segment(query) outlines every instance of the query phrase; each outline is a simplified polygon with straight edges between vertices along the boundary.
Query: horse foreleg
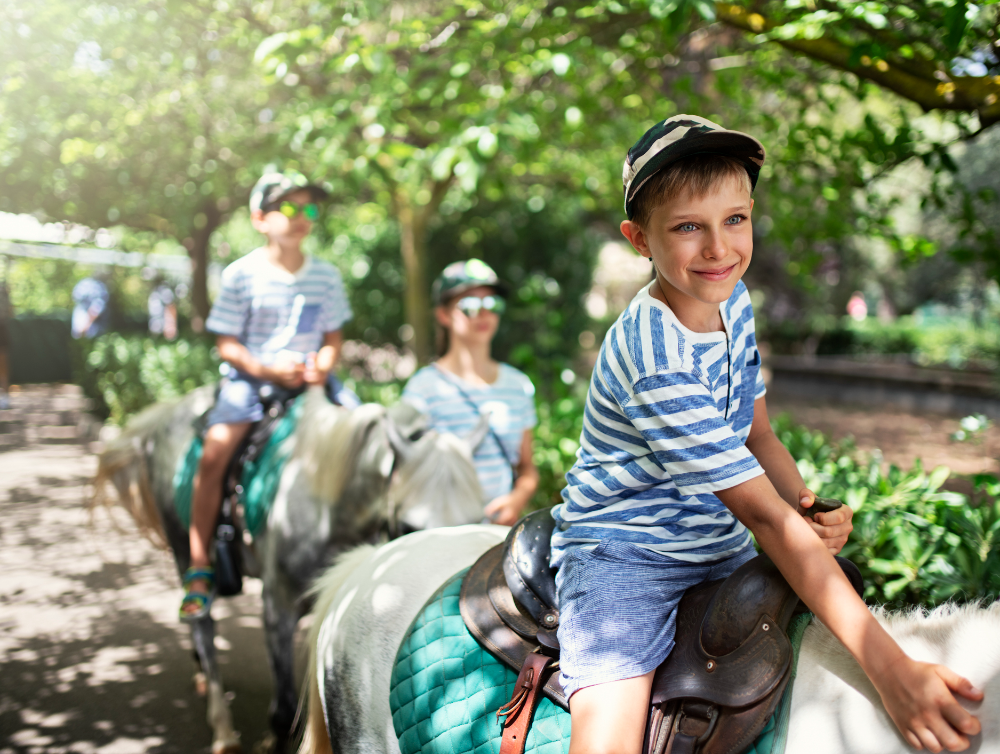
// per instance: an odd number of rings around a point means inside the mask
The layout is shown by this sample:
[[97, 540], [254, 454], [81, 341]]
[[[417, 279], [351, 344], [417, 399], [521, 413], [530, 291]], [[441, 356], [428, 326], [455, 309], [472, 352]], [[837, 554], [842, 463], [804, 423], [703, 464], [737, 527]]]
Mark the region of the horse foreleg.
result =
[[297, 708], [297, 695], [295, 685], [293, 661], [293, 646], [294, 632], [298, 617], [295, 609], [293, 596], [286, 589], [265, 580], [263, 591], [264, 623], [269, 656], [274, 682], [274, 694], [270, 709], [270, 725], [275, 738], [274, 751], [278, 754], [285, 752], [290, 741]]
[[215, 630], [214, 621], [210, 615], [191, 624], [192, 636], [196, 652], [200, 658], [202, 671], [207, 681], [207, 720], [213, 731], [212, 754], [229, 754], [240, 751], [239, 736], [233, 727], [232, 716], [225, 696], [220, 674], [214, 642]]

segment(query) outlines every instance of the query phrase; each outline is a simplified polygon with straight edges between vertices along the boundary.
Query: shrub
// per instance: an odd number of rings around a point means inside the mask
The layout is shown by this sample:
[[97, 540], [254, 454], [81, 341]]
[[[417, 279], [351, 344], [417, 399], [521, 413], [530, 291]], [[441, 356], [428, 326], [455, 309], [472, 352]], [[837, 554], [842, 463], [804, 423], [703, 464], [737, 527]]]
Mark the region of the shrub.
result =
[[854, 530], [841, 554], [859, 565], [866, 582], [866, 599], [896, 607], [913, 604], [931, 606], [950, 600], [996, 599], [1000, 592], [1000, 481], [995, 476], [984, 474], [972, 478], [973, 494], [969, 496], [941, 489], [951, 470], [942, 466], [927, 474], [918, 460], [908, 473], [892, 465], [884, 473], [878, 456], [859, 453], [850, 443], [831, 444], [824, 435], [793, 425], [786, 415], [775, 419], [775, 432], [794, 457], [808, 487], [821, 496], [840, 498], [854, 509]]
[[78, 341], [77, 367], [78, 381], [85, 393], [94, 403], [96, 412], [116, 424], [121, 425], [131, 416], [154, 402], [177, 398], [198, 387], [218, 379], [220, 362], [209, 337], [170, 342], [145, 336], [110, 333], [89, 341]]

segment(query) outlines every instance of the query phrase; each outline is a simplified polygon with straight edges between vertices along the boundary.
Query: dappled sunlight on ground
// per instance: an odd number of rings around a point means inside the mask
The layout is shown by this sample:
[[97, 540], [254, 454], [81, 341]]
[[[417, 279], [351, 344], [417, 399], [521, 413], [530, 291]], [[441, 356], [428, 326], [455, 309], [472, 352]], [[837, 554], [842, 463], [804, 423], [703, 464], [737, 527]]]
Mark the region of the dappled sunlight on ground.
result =
[[[0, 713], [0, 754], [29, 753], [127, 754], [210, 751], [211, 732], [205, 720], [205, 701], [194, 693], [194, 668], [188, 629], [176, 619], [181, 590], [171, 557], [139, 538], [132, 523], [122, 511], [97, 511], [92, 520], [83, 503], [97, 460], [78, 444], [32, 445], [0, 453]], [[218, 648], [225, 685], [232, 699], [234, 721], [248, 750], [265, 735], [271, 683], [261, 626], [259, 582], [249, 581], [246, 594], [216, 603], [213, 612], [219, 622]]]

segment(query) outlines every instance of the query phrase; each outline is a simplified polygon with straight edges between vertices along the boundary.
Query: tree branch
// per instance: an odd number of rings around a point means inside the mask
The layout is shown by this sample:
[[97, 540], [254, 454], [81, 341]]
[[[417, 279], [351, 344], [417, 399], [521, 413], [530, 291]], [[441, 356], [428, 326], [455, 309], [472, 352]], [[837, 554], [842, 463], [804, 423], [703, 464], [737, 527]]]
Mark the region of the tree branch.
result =
[[[896, 62], [882, 61], [867, 65], [852, 65], [852, 48], [829, 37], [824, 36], [816, 39], [779, 39], [775, 41], [785, 48], [871, 81], [919, 105], [926, 111], [938, 109], [965, 112], [977, 112], [982, 126], [988, 126], [1000, 121], [1000, 81], [995, 77], [948, 76], [945, 81], [904, 70]], [[749, 13], [741, 6], [725, 3], [716, 3], [717, 18], [720, 22], [751, 33], [761, 33], [770, 31], [781, 26], [756, 13]]]

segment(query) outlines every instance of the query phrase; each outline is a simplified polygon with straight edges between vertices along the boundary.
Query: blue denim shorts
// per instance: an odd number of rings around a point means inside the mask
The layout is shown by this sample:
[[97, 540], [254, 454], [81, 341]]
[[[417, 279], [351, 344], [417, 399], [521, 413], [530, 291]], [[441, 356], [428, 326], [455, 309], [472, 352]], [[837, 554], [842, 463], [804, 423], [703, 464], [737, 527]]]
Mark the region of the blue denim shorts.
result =
[[604, 540], [594, 549], [575, 548], [566, 553], [556, 575], [560, 614], [558, 634], [562, 683], [568, 697], [583, 687], [641, 676], [657, 668], [673, 648], [677, 606], [684, 592], [691, 587], [727, 576], [757, 554], [752, 544], [727, 559], [710, 563], [683, 562], [627, 542]]
[[[212, 426], [216, 424], [231, 424], [260, 421], [263, 417], [263, 406], [259, 397], [259, 390], [266, 383], [232, 369], [228, 376], [223, 378], [215, 405], [206, 418], [206, 426]], [[360, 406], [361, 402], [356, 395], [342, 384], [336, 376], [329, 374], [327, 382], [327, 395], [332, 397], [336, 403], [350, 409]]]

